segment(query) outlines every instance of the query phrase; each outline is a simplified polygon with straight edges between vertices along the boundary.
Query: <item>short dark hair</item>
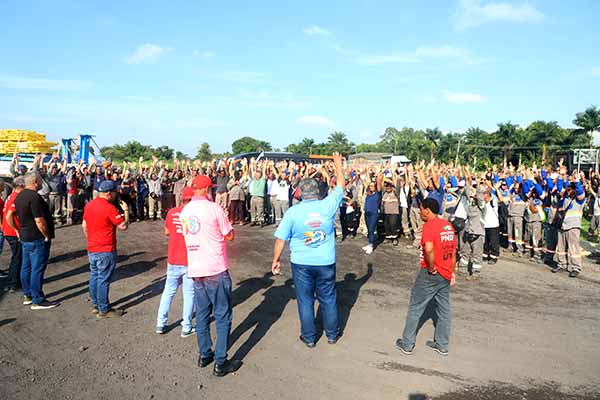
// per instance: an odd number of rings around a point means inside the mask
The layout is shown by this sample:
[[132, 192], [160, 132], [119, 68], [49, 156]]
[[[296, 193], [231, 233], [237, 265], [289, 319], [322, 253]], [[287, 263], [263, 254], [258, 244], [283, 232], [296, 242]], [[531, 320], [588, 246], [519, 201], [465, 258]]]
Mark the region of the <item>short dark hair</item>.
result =
[[427, 209], [434, 213], [434, 214], [438, 214], [439, 212], [439, 205], [438, 203], [435, 199], [431, 198], [427, 198], [422, 201], [421, 206], [423, 209]]

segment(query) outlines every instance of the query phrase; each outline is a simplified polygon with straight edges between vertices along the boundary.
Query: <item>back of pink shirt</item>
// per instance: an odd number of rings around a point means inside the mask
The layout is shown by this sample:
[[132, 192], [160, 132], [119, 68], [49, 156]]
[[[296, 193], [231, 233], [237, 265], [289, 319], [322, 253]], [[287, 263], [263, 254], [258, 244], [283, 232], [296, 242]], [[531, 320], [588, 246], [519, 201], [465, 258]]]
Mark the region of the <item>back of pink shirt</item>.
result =
[[205, 198], [195, 198], [184, 207], [180, 216], [187, 249], [188, 265], [188, 277], [204, 277], [216, 275], [228, 269], [226, 246], [224, 236], [231, 232], [232, 227], [225, 213], [221, 207]]

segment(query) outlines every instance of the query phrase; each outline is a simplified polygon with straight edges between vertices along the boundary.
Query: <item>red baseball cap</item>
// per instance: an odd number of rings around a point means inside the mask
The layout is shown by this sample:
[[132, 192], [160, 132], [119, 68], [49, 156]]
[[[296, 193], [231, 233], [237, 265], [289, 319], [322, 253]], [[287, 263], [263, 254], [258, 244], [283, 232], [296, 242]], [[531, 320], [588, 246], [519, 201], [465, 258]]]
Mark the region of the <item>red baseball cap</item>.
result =
[[203, 189], [212, 187], [212, 181], [208, 176], [204, 175], [199, 175], [193, 179], [192, 185], [195, 190]]
[[182, 192], [182, 199], [185, 200], [189, 200], [193, 198], [194, 194], [194, 188], [190, 187], [185, 187]]

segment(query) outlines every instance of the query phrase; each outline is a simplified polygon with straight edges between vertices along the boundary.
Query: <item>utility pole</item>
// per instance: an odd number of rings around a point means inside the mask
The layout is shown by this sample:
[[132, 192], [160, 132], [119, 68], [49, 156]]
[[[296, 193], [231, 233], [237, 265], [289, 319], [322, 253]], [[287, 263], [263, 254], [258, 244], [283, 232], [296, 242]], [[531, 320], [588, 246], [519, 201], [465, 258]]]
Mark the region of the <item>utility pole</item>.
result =
[[458, 143], [457, 146], [456, 156], [455, 161], [455, 165], [458, 165], [458, 162], [460, 149], [462, 137], [459, 137]]

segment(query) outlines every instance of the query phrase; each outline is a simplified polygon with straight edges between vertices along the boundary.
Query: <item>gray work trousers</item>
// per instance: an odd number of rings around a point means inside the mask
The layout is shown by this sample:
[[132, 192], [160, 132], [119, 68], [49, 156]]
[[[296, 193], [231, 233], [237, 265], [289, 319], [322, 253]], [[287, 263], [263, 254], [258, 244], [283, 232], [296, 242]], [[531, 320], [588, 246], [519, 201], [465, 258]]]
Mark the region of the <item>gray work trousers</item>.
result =
[[275, 210], [275, 216], [277, 225], [281, 220], [283, 216], [288, 209], [290, 203], [286, 200], [274, 200], [273, 202], [273, 206]]
[[400, 210], [399, 221], [399, 228], [401, 231], [403, 236], [405, 237], [409, 237], [410, 233], [409, 219], [409, 208], [402, 208], [401, 206]]
[[251, 223], [264, 223], [264, 198], [259, 196], [252, 196], [250, 203]]
[[542, 223], [538, 221], [536, 222], [526, 222], [525, 225], [524, 236], [524, 240], [525, 252], [529, 255], [533, 250], [533, 255], [537, 257], [541, 257], [542, 247]]
[[449, 339], [451, 328], [450, 282], [438, 274], [432, 275], [427, 270], [421, 268], [418, 274], [414, 285], [411, 291], [410, 301], [403, 333], [402, 341], [406, 348], [410, 349], [414, 348], [418, 329], [422, 326], [428, 317], [425, 313], [429, 306], [430, 302], [434, 301], [435, 313], [431, 316], [434, 322], [435, 331], [434, 334], [434, 341], [444, 349], [448, 350]]
[[414, 236], [413, 247], [419, 247], [421, 242], [422, 232], [423, 226], [423, 222], [420, 216], [420, 208], [410, 207], [410, 221], [412, 229]]
[[63, 214], [64, 194], [50, 193], [49, 196], [49, 203], [48, 203], [51, 214], [55, 220], [62, 218]]
[[472, 270], [468, 272], [472, 273], [476, 273], [480, 272], [482, 265], [482, 260], [484, 245], [484, 235], [472, 235], [466, 234], [465, 236], [466, 238], [464, 246], [464, 256], [469, 263], [470, 261]]
[[558, 242], [555, 255], [555, 260], [559, 268], [566, 268], [568, 272], [575, 271], [581, 272], [582, 266], [582, 259], [580, 243], [580, 228], [573, 228], [565, 231], [561, 230], [558, 231]]
[[162, 206], [161, 197], [153, 198], [152, 196], [148, 196], [148, 217], [156, 219], [157, 218], [162, 218]]
[[508, 221], [508, 234], [509, 246], [513, 246], [513, 251], [515, 245], [517, 251], [523, 251], [523, 217], [515, 216], [509, 216]]

